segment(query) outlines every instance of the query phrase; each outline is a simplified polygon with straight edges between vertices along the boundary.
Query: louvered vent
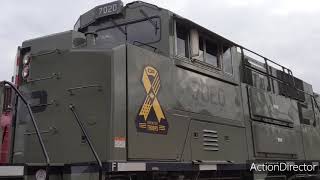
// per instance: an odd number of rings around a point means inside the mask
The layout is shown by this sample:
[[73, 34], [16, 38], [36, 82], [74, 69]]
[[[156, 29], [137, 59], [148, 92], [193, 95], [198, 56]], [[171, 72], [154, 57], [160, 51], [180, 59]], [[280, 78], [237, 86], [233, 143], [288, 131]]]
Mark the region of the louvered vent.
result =
[[219, 150], [218, 139], [218, 133], [217, 131], [209, 130], [205, 130], [207, 129], [203, 130], [203, 146], [204, 150], [209, 151], [217, 151]]

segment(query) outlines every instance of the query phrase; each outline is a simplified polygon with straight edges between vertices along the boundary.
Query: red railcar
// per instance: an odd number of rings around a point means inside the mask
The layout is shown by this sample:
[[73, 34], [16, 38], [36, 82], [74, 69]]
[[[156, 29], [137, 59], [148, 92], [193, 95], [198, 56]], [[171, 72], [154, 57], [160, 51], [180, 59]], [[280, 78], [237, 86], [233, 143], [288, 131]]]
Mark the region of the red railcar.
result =
[[10, 142], [11, 137], [12, 123], [12, 104], [11, 106], [12, 98], [12, 93], [11, 88], [8, 88], [6, 86], [4, 92], [3, 97], [3, 101], [4, 101], [2, 109], [2, 114], [0, 114], [0, 132], [2, 132], [1, 135], [0, 140], [1, 138], [1, 144], [0, 149], [1, 147], [0, 160], [0, 164], [5, 164], [9, 163]]

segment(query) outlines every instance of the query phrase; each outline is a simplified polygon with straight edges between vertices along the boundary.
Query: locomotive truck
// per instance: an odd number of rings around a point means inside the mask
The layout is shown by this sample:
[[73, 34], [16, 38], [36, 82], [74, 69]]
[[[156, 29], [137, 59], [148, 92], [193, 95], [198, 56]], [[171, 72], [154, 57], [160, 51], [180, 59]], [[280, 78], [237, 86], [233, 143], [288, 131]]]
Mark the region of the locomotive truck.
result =
[[312, 85], [294, 76], [290, 69], [221, 36], [168, 10], [140, 1], [129, 3], [124, 6], [120, 0], [98, 6], [80, 16], [72, 30], [25, 41], [18, 47], [15, 72], [11, 82], [1, 81], [1, 113], [1, 154], [0, 179], [31, 180], [82, 180], [135, 179], [139, 180], [174, 179], [178, 180], [197, 179], [252, 179], [257, 178], [274, 179], [317, 178], [318, 169], [311, 172], [276, 172], [254, 173], [248, 169], [248, 162], [279, 161], [295, 164], [306, 162], [318, 167], [320, 156], [320, 114], [319, 108], [320, 96], [313, 91]]

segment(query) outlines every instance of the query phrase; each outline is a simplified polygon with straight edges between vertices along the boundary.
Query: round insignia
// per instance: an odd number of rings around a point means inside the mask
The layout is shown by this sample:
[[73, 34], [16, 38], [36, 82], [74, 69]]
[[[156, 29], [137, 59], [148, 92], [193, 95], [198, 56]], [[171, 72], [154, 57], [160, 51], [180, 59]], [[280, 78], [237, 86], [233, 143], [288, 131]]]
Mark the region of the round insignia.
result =
[[46, 178], [46, 171], [42, 169], [41, 169], [37, 171], [35, 177], [36, 175], [36, 180], [45, 180]]

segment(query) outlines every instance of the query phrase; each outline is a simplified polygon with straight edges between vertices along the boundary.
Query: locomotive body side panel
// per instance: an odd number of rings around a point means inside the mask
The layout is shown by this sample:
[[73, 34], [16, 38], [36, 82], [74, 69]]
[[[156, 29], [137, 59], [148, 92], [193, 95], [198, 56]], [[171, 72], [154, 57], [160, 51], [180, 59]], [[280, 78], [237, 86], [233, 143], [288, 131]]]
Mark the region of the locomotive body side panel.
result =
[[[111, 60], [111, 56], [109, 51], [102, 51], [88, 50], [82, 49], [51, 53], [44, 55], [38, 55], [35, 53], [30, 64], [30, 78], [24, 81], [20, 89], [28, 99], [42, 135], [54, 163], [71, 163], [89, 161], [94, 161], [93, 157], [71, 111], [68, 106], [74, 105], [75, 110], [87, 129], [96, 148], [102, 159], [107, 160], [107, 146], [106, 146], [110, 120], [110, 100]], [[41, 151], [35, 132], [25, 108], [23, 104], [19, 103], [17, 120], [16, 124], [17, 128], [17, 133], [15, 142], [14, 162], [18, 163], [25, 162], [43, 162]]]
[[214, 162], [218, 164], [233, 163], [239, 164], [246, 163], [247, 157], [248, 159], [247, 152], [245, 133], [245, 128], [243, 127], [228, 125], [220, 123], [206, 122], [209, 120], [216, 119], [220, 119], [217, 117], [209, 117], [201, 119], [193, 119], [190, 125], [189, 140], [187, 145], [188, 149], [191, 153], [190, 158], [193, 161], [205, 162], [208, 161]]
[[305, 158], [301, 154], [303, 151], [300, 145], [301, 141], [301, 136], [299, 132], [292, 128], [285, 127], [269, 124], [257, 122], [252, 122], [253, 137], [254, 141], [254, 146], [255, 154], [257, 158], [273, 158], [296, 159], [300, 154], [300, 158]]
[[108, 151], [108, 159], [112, 160], [116, 160], [127, 161], [127, 146], [128, 148], [127, 139], [127, 111], [126, 113], [127, 107], [127, 81], [126, 83], [127, 75], [127, 71], [126, 63], [127, 58], [126, 45], [121, 45], [113, 49], [113, 55], [111, 59], [111, 84], [110, 82], [111, 90], [111, 101], [110, 103], [111, 107], [110, 122], [109, 126], [110, 131], [107, 138], [108, 139], [107, 143]]
[[[269, 85], [267, 75], [260, 72], [257, 72], [250, 69], [244, 69], [245, 76], [243, 76], [243, 81], [247, 84], [242, 84], [242, 91], [244, 107], [244, 113], [246, 117], [246, 129], [248, 140], [249, 158], [250, 160], [273, 159], [280, 159], [305, 160], [305, 154], [303, 146], [303, 142], [299, 112], [299, 100], [295, 99], [292, 97], [285, 96], [278, 94], [284, 90], [279, 90], [280, 86], [280, 82], [270, 78], [270, 83]], [[248, 59], [245, 63], [249, 62], [251, 67], [259, 68], [262, 72], [266, 72], [265, 65], [251, 58], [246, 58]], [[270, 67], [271, 74], [277, 72], [273, 67]]]
[[[128, 70], [128, 123], [128, 159], [141, 159], [154, 160], [165, 159], [173, 161], [180, 159], [181, 154], [183, 151], [184, 143], [186, 136], [189, 122], [188, 118], [172, 112], [175, 101], [174, 86], [172, 83], [174, 68], [169, 58], [155, 54], [149, 51], [128, 44], [127, 66]], [[146, 75], [149, 71], [154, 74]], [[148, 112], [148, 105], [150, 109]]]
[[[320, 124], [319, 113], [320, 115], [319, 102], [320, 102], [316, 95], [315, 96], [314, 98], [309, 95], [306, 95], [306, 101], [302, 103], [299, 104], [300, 112], [301, 125], [301, 129], [303, 137], [303, 144], [306, 156], [306, 160], [311, 160], [320, 159], [320, 155], [318, 152], [318, 147], [320, 147]], [[306, 91], [313, 94], [312, 86], [310, 84], [304, 83], [304, 88], [305, 86]]]
[[[247, 157], [246, 153], [246, 142], [242, 111], [241, 95], [239, 86], [218, 80], [213, 77], [208, 77], [192, 71], [176, 66], [174, 60], [155, 54], [128, 44], [128, 144], [129, 159], [143, 159], [148, 160], [165, 159], [173, 161], [186, 161], [199, 160], [222, 161], [223, 157], [228, 157], [231, 161], [240, 162], [244, 162]], [[155, 97], [159, 103], [160, 110], [155, 109], [154, 99], [151, 95]], [[219, 131], [219, 139], [215, 139], [214, 131]], [[159, 122], [158, 115], [163, 111], [163, 117]], [[149, 70], [153, 70], [149, 74], [156, 73], [155, 78], [151, 75], [147, 76]], [[239, 150], [237, 153], [231, 153], [235, 147]], [[214, 133], [210, 135], [206, 135], [204, 131]], [[219, 145], [214, 141], [220, 141]], [[210, 129], [205, 129], [207, 125]]]
[[262, 120], [263, 122], [263, 118], [266, 118], [281, 121], [278, 123], [287, 123], [287, 125], [300, 123], [299, 122], [299, 116], [297, 104], [297, 101], [278, 95], [271, 93], [266, 92], [255, 88], [248, 88], [248, 91], [250, 99], [250, 104], [252, 116], [254, 118], [255, 116], [257, 120]]

